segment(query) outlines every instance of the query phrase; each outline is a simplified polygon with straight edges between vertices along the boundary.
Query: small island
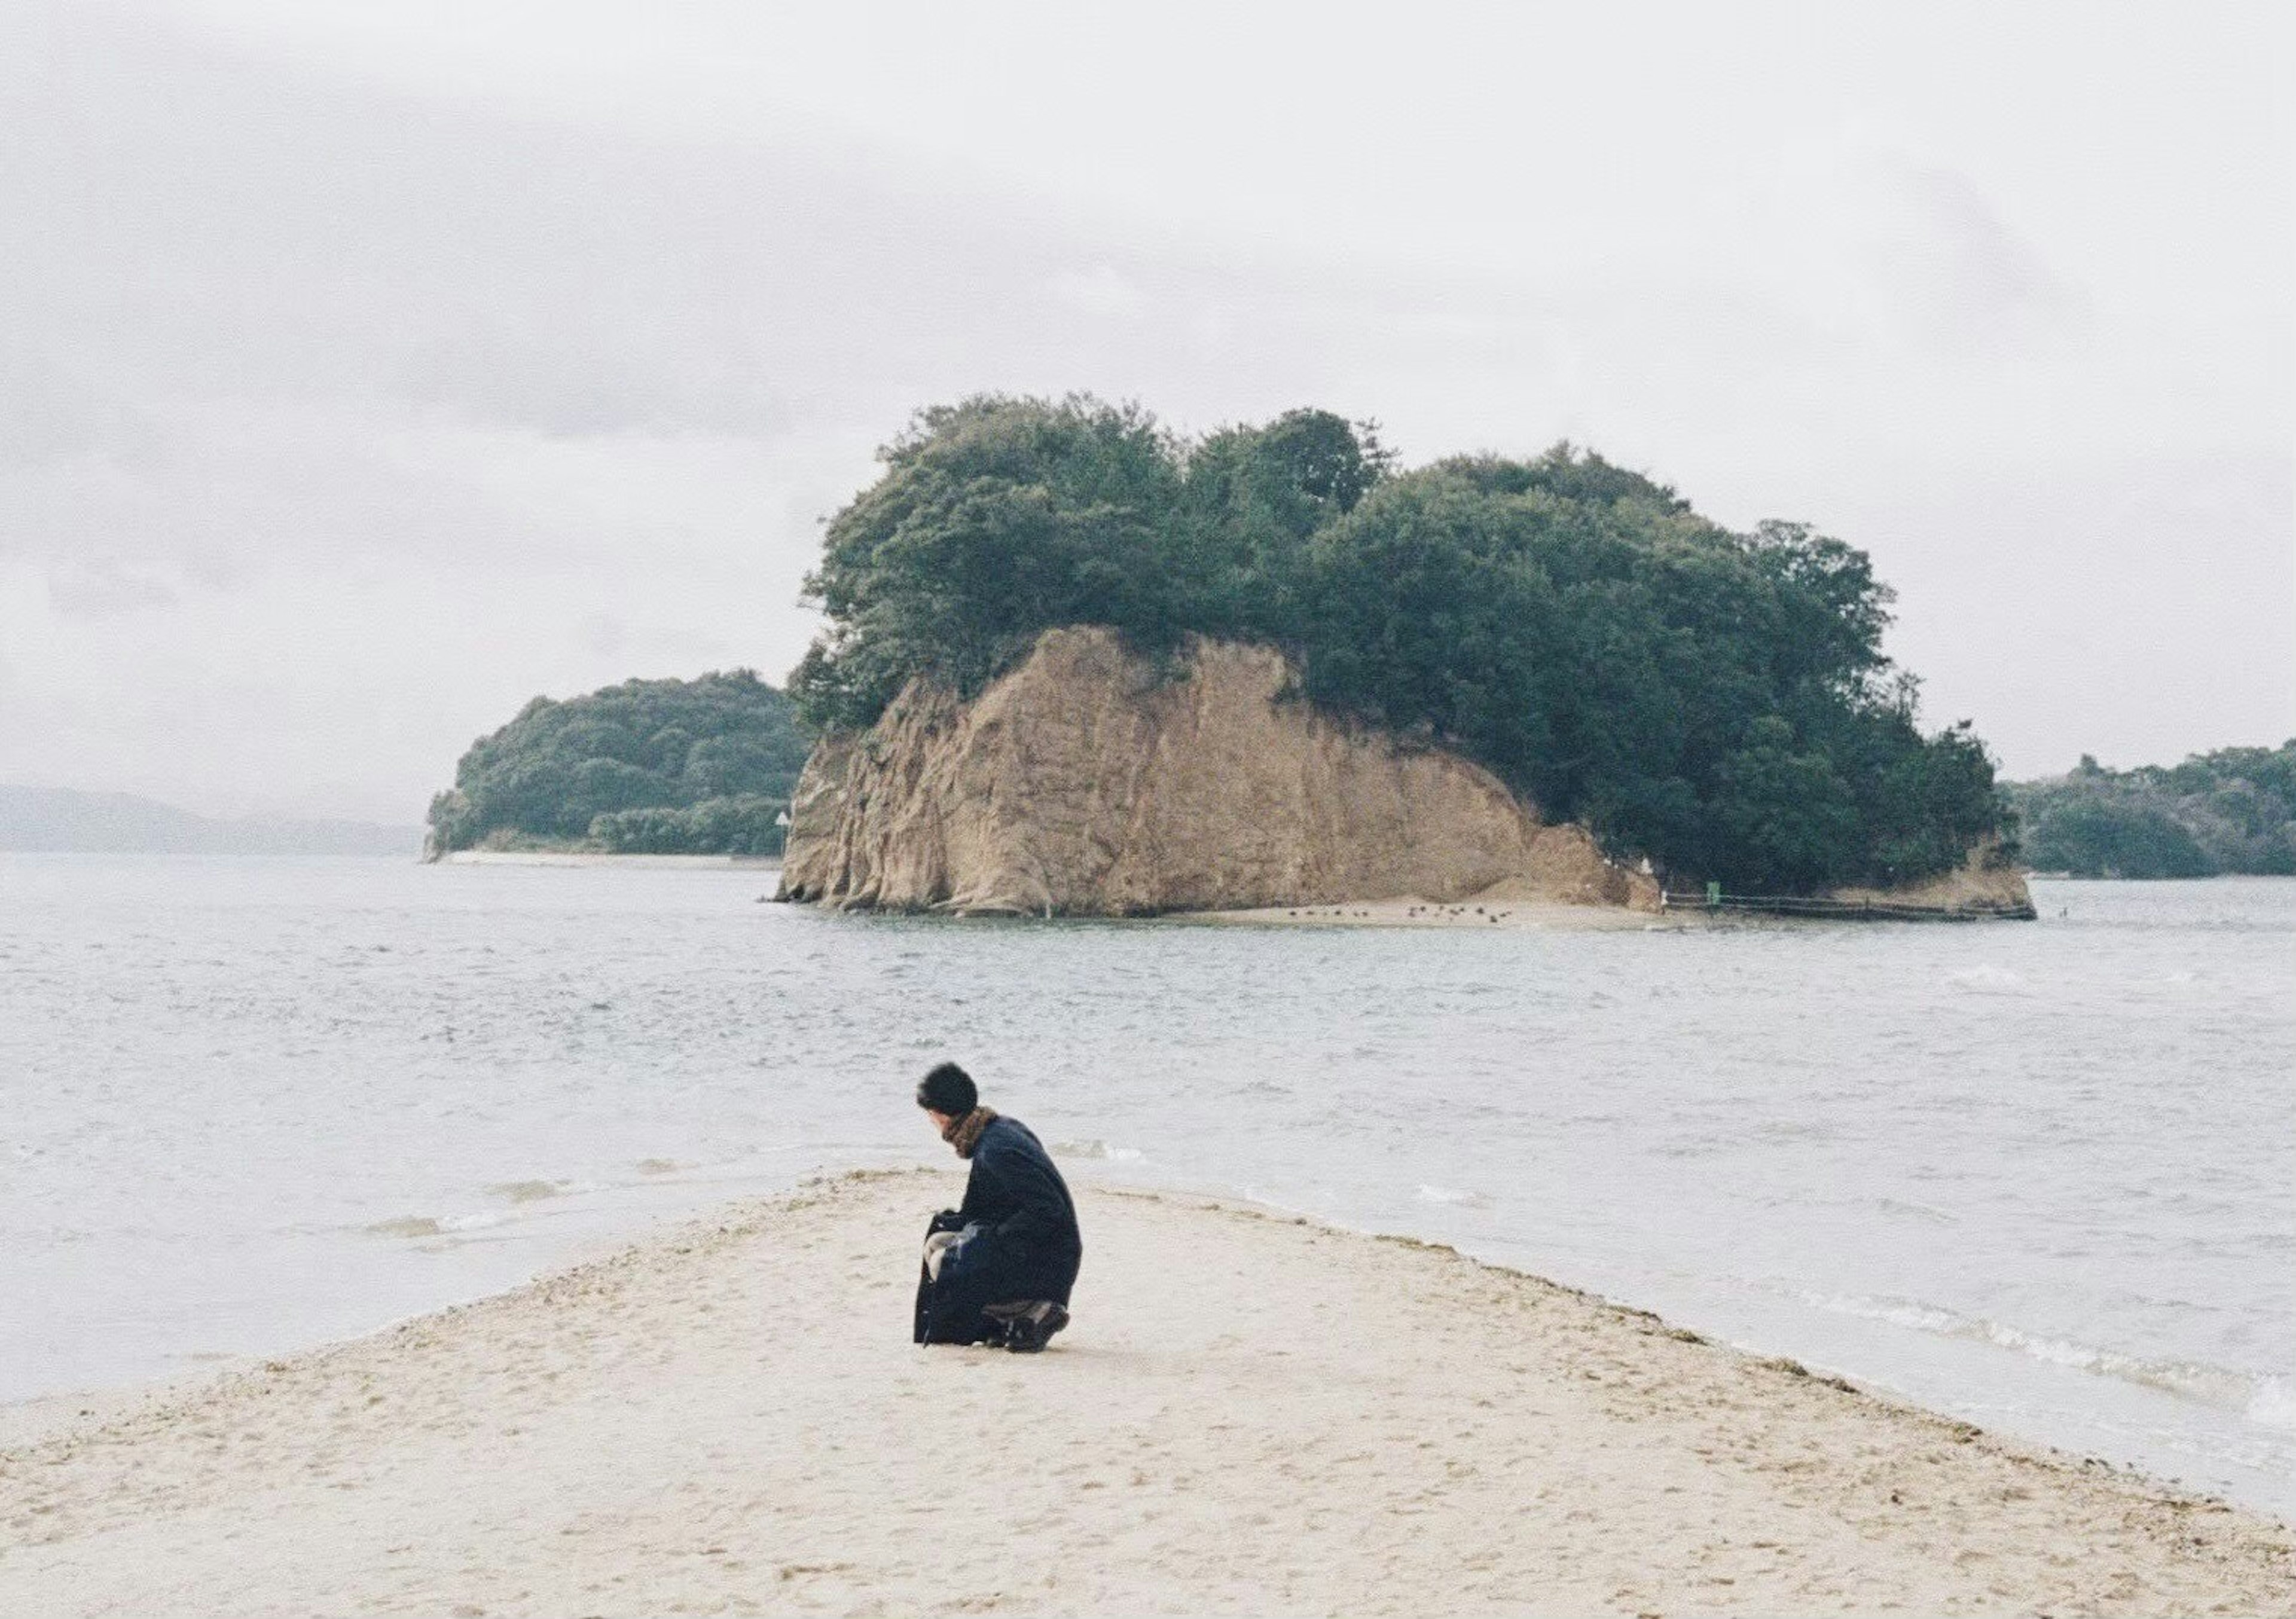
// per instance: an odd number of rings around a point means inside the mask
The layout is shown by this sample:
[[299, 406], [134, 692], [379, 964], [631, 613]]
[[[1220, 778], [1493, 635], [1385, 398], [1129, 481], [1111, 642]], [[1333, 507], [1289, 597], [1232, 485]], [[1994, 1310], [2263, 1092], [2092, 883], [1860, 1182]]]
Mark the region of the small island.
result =
[[1946, 914], [2031, 915], [1993, 761], [1966, 723], [1923, 731], [1915, 681], [1880, 650], [1892, 595], [1859, 550], [1795, 523], [1726, 530], [1661, 484], [1566, 444], [1532, 460], [1462, 455], [1406, 471], [1369, 426], [1313, 409], [1184, 441], [1136, 406], [983, 396], [923, 413], [882, 454], [883, 475], [831, 519], [809, 594], [830, 621], [790, 681], [799, 714], [823, 734], [796, 789], [782, 895], [834, 906], [1103, 916], [1479, 895], [1641, 909], [1669, 891], [1859, 904], [1894, 899]]
[[2008, 795], [2021, 821], [2025, 862], [2038, 871], [2094, 878], [2166, 879], [2236, 875], [2296, 876], [2296, 739], [2273, 748], [2235, 746], [2191, 756], [2180, 765], [2113, 771], [2087, 754], [2065, 776], [2007, 784]]
[[537, 696], [506, 725], [473, 743], [458, 763], [455, 788], [436, 796], [430, 805], [426, 858], [434, 860], [463, 851], [770, 856], [782, 853], [789, 797], [814, 740], [787, 696], [747, 669], [687, 679], [635, 680], [561, 702]]

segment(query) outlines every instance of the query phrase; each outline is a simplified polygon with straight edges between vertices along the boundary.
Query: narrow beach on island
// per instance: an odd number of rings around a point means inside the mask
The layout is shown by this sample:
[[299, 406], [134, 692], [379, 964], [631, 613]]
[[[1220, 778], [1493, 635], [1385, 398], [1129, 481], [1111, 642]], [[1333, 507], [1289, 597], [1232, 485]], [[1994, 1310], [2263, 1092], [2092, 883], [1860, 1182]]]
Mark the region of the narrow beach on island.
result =
[[737, 1206], [504, 1295], [214, 1379], [17, 1423], [0, 1443], [0, 1611], [29, 1615], [1012, 1613], [2284, 1613], [2296, 1604], [2296, 1533], [2284, 1523], [2022, 1444], [1695, 1338], [1649, 1315], [1436, 1248], [1174, 1194], [1079, 1190], [1087, 1253], [1072, 1329], [1044, 1356], [913, 1347], [906, 1340], [916, 1243], [926, 1213], [956, 1197], [955, 1175], [921, 1170], [846, 1175]]

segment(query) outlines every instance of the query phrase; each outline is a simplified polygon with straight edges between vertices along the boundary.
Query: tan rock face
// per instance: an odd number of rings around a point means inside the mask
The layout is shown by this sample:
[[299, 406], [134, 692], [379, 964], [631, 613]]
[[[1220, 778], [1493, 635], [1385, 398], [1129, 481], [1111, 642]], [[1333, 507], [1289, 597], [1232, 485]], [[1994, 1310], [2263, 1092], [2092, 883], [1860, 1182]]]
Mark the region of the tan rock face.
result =
[[1492, 774], [1462, 757], [1334, 720], [1284, 695], [1291, 670], [1272, 650], [1201, 642], [1169, 670], [1127, 651], [1110, 631], [1086, 627], [1048, 631], [1027, 661], [969, 703], [914, 683], [867, 733], [824, 741], [797, 787], [783, 882], [783, 897], [840, 906], [1037, 914], [1128, 914], [1334, 903], [1406, 895], [1451, 902], [1504, 885], [1510, 897], [1653, 908], [1656, 885], [1606, 861], [1583, 827], [1544, 824]]
[[1827, 896], [1842, 902], [1935, 908], [1940, 911], [2033, 917], [2034, 910], [2024, 876], [2003, 855], [1997, 838], [1988, 838], [1971, 850], [1961, 866], [1931, 878], [1891, 888], [1855, 886], [1833, 889]]

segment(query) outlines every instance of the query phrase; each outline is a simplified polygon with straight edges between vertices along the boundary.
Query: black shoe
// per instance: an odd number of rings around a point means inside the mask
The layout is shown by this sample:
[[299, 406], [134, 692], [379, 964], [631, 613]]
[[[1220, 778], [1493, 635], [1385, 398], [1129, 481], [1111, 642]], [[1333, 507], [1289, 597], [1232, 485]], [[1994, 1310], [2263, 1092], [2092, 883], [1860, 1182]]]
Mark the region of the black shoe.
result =
[[1040, 1301], [1030, 1305], [1027, 1311], [1013, 1319], [1007, 1329], [1005, 1346], [1009, 1352], [1018, 1353], [1042, 1353], [1053, 1337], [1070, 1322], [1070, 1314], [1062, 1305], [1047, 1301]]

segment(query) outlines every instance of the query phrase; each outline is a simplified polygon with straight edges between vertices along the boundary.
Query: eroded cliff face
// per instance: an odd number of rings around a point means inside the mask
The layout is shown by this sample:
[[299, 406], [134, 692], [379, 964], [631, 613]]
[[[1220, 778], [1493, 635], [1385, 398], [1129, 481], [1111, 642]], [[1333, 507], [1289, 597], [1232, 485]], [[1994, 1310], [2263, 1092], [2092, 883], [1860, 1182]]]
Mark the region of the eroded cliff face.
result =
[[2013, 917], [2030, 920], [2036, 915], [2024, 876], [2003, 854], [1997, 838], [1988, 838], [1970, 850], [1962, 865], [1931, 878], [1891, 888], [1856, 885], [1830, 890], [1827, 897], [1847, 904], [1867, 904], [1900, 908], [1925, 908], [1959, 915]]
[[1283, 695], [1290, 670], [1272, 650], [1201, 642], [1170, 670], [1128, 652], [1111, 632], [1089, 627], [1048, 631], [1028, 660], [969, 703], [914, 683], [869, 732], [822, 743], [795, 793], [782, 896], [839, 906], [1036, 914], [1114, 915], [1324, 904], [1409, 895], [1449, 903], [1502, 886], [1512, 898], [1655, 908], [1656, 885], [1605, 860], [1582, 827], [1544, 824], [1491, 773], [1457, 756], [1336, 721]]

